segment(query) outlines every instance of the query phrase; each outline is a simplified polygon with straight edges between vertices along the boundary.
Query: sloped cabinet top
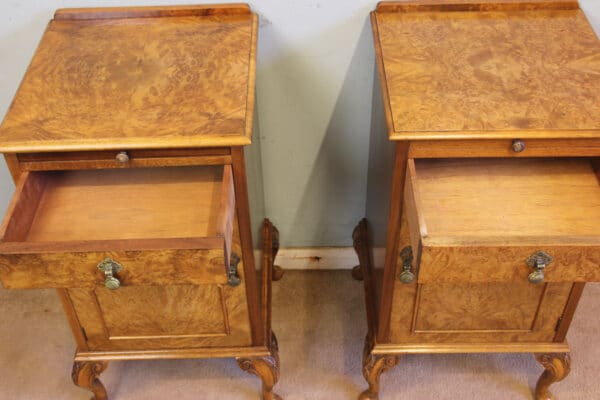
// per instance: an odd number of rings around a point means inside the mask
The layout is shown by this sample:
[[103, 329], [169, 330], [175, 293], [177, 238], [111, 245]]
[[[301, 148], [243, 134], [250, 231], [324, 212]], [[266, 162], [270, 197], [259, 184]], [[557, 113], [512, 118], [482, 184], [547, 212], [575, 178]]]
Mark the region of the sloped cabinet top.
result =
[[0, 128], [0, 151], [7, 152], [156, 148], [245, 145], [251, 142], [254, 94], [257, 17], [246, 5], [77, 9], [59, 10], [49, 24]]
[[512, 0], [499, 1], [435, 0], [381, 2], [371, 16], [389, 134], [391, 140], [445, 139], [540, 138], [600, 138], [600, 42], [576, 1]]

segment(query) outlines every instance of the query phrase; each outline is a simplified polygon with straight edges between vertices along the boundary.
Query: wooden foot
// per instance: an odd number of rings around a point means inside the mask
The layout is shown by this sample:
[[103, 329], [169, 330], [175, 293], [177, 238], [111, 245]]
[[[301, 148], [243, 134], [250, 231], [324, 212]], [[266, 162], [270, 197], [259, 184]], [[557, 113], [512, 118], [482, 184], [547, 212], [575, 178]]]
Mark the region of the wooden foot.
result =
[[238, 365], [243, 370], [259, 377], [262, 381], [262, 400], [282, 400], [281, 397], [273, 392], [273, 388], [279, 379], [279, 368], [280, 364], [278, 352], [278, 342], [274, 333], [270, 331], [271, 341], [270, 349], [271, 355], [266, 357], [250, 358], [237, 358]]
[[358, 281], [363, 281], [363, 274], [361, 265], [354, 266], [351, 272], [353, 279], [357, 280]]
[[552, 353], [548, 354], [535, 354], [536, 359], [545, 369], [537, 383], [535, 391], [535, 400], [553, 400], [554, 396], [549, 392], [549, 386], [564, 379], [569, 374], [571, 361], [568, 353]]
[[391, 369], [399, 363], [399, 356], [385, 355], [375, 355], [371, 353], [373, 341], [369, 334], [365, 340], [365, 345], [363, 351], [363, 374], [369, 386], [367, 390], [363, 391], [359, 396], [359, 400], [377, 400], [379, 396], [379, 380], [381, 374]]
[[279, 378], [279, 360], [277, 351], [272, 351], [272, 355], [267, 357], [253, 358], [238, 358], [237, 361], [240, 368], [245, 371], [259, 377], [262, 381], [262, 400], [281, 400], [283, 399], [272, 391]]
[[72, 374], [73, 383], [78, 386], [88, 390], [93, 393], [91, 400], [107, 400], [108, 398], [107, 393], [103, 385], [99, 379], [100, 374], [107, 368], [108, 364], [107, 362], [81, 362], [75, 361], [73, 365]]

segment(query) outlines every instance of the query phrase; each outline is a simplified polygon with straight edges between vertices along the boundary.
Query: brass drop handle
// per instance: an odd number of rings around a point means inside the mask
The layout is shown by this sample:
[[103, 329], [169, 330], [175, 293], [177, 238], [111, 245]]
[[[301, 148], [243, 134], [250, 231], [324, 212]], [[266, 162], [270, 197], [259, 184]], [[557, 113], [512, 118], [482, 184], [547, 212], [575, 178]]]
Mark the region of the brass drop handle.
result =
[[229, 286], [234, 287], [238, 286], [241, 282], [241, 280], [238, 271], [238, 265], [241, 260], [239, 256], [236, 253], [232, 252], [230, 257], [230, 261], [229, 265], [227, 269], [228, 281]]
[[550, 255], [543, 251], [538, 251], [527, 259], [526, 263], [535, 270], [529, 274], [528, 277], [529, 282], [533, 284], [540, 284], [544, 282], [545, 276], [545, 268], [554, 260]]
[[402, 261], [402, 270], [399, 276], [400, 281], [404, 284], [410, 284], [414, 282], [415, 278], [415, 274], [411, 270], [413, 259], [413, 255], [411, 246], [405, 246], [401, 251], [400, 257]]
[[104, 284], [107, 289], [114, 290], [118, 289], [120, 287], [121, 283], [118, 278], [113, 276], [122, 270], [122, 265], [116, 261], [111, 258], [107, 257], [97, 265], [98, 269], [104, 272], [105, 276], [105, 280]]
[[116, 154], [116, 161], [120, 163], [127, 163], [129, 160], [129, 156], [127, 152], [126, 151], [122, 151]]
[[520, 139], [516, 139], [512, 141], [512, 146], [511, 144], [512, 149], [515, 153], [519, 153], [525, 150], [526, 146], [524, 141]]

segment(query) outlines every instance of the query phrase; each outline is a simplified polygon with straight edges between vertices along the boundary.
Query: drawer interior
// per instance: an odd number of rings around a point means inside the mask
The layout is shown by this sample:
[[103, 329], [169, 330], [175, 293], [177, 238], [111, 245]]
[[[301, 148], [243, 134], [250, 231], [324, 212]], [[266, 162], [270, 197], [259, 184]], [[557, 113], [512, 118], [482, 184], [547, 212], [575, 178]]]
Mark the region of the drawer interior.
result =
[[3, 243], [12, 242], [38, 243], [42, 242], [111, 241], [144, 240], [182, 238], [224, 238], [230, 243], [234, 208], [233, 186], [230, 165], [182, 167], [25, 172], [21, 178], [2, 227]]
[[409, 162], [410, 196], [415, 206], [420, 235], [428, 241], [440, 243], [468, 242], [508, 242], [518, 244], [533, 238], [597, 238], [600, 234], [600, 187], [591, 159], [580, 158], [576, 159], [419, 159]]

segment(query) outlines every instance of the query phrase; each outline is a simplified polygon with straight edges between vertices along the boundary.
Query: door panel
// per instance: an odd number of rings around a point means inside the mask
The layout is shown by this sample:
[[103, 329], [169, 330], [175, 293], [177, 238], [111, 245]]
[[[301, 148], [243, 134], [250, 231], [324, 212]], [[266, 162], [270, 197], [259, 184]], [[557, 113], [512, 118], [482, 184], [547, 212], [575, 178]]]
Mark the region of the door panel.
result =
[[142, 350], [251, 345], [249, 318], [244, 284], [233, 288], [227, 285], [180, 285], [178, 286], [149, 286], [121, 288], [114, 293], [100, 286], [94, 290], [78, 289], [68, 289], [68, 295], [84, 332], [90, 350], [102, 351], [117, 350]]

